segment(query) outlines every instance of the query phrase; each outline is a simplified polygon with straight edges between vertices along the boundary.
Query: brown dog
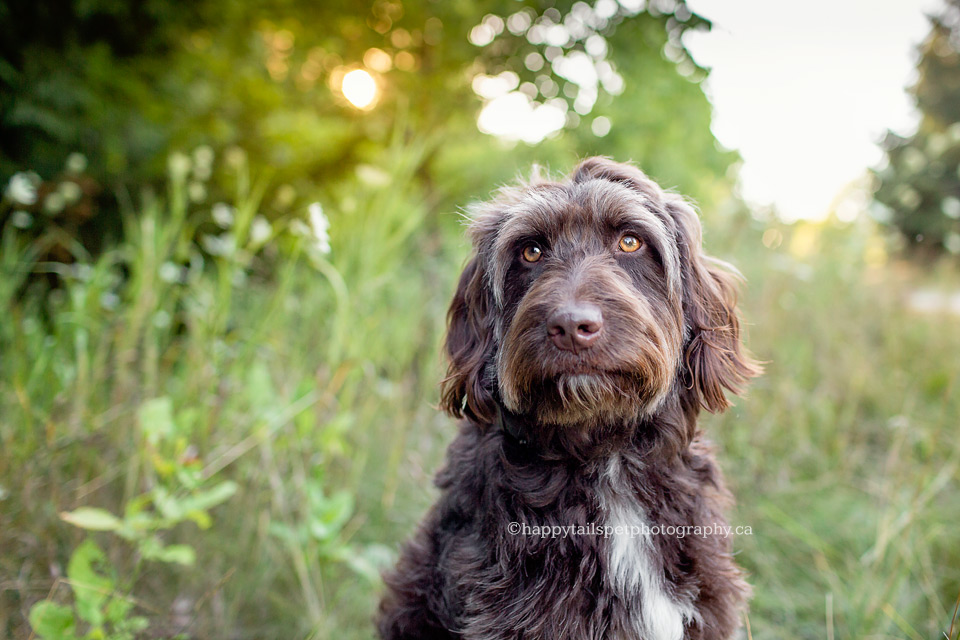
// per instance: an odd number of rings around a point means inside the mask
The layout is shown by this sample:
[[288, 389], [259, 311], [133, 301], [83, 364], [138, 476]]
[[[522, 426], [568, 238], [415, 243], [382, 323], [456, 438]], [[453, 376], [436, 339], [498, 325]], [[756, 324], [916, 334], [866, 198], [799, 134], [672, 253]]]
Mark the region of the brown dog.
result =
[[477, 208], [470, 230], [476, 253], [463, 273], [449, 313], [449, 371], [442, 388], [442, 407], [463, 422], [436, 482], [442, 495], [386, 580], [387, 590], [378, 625], [383, 638], [491, 640], [725, 639], [735, 630], [749, 590], [733, 560], [723, 512], [730, 500], [713, 457], [695, 425], [700, 410], [721, 411], [729, 406], [723, 389], [738, 393], [759, 368], [742, 347], [736, 310], [735, 279], [724, 265], [702, 254], [698, 215], [681, 197], [663, 191], [635, 167], [591, 157], [560, 182], [539, 180], [502, 190], [498, 198]]

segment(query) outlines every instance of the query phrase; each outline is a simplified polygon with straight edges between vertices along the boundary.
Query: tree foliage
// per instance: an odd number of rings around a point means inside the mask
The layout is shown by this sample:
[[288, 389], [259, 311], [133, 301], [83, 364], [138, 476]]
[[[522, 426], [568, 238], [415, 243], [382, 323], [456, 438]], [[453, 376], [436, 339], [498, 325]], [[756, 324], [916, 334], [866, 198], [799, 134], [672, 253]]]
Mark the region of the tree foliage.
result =
[[910, 246], [936, 253], [944, 251], [960, 254], [960, 0], [949, 0], [941, 15], [931, 17], [931, 31], [921, 46], [918, 67], [919, 78], [911, 90], [922, 116], [917, 132], [909, 137], [888, 132], [883, 142], [888, 164], [876, 172], [876, 200], [883, 205], [883, 215], [900, 233]]
[[[82, 0], [36, 3], [17, 0], [2, 6], [3, 39], [0, 63], [0, 178], [5, 182], [18, 171], [34, 170], [45, 180], [63, 180], [63, 160], [78, 150], [89, 160], [85, 175], [102, 188], [97, 210], [117, 191], [163, 182], [169, 153], [208, 145], [220, 156], [242, 148], [255, 174], [269, 172], [274, 191], [264, 199], [267, 217], [320, 198], [362, 165], [384, 163], [384, 150], [400, 141], [418, 140], [428, 148], [414, 177], [437, 211], [448, 211], [537, 162], [562, 169], [590, 152], [637, 160], [651, 175], [707, 202], [736, 155], [718, 149], [709, 128], [710, 106], [698, 83], [707, 74], [693, 62], [682, 44], [684, 31], [710, 27], [681, 0], [619, 1], [484, 0], [473, 3], [387, 0], [358, 4], [344, 1], [264, 0], [240, 3], [206, 0], [184, 6], [173, 2], [128, 3]], [[478, 132], [477, 118], [494, 95], [477, 88], [486, 80], [534, 109], [548, 105], [561, 124], [543, 143], [506, 141]], [[340, 84], [346, 72], [361, 68], [376, 80], [379, 96], [371, 109], [357, 109], [344, 98]], [[42, 196], [29, 212], [76, 235], [71, 226], [92, 227], [97, 238], [103, 234], [104, 215], [89, 215], [69, 226], [66, 213], [45, 210]], [[197, 189], [196, 206], [208, 206], [222, 197], [214, 180]]]

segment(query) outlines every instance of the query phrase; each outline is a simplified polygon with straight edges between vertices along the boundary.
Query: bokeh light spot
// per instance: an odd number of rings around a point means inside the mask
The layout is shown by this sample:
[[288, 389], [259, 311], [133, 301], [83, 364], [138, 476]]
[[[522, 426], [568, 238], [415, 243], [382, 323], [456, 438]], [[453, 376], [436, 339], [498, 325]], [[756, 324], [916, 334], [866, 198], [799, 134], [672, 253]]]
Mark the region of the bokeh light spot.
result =
[[409, 52], [405, 51], [401, 51], [396, 54], [394, 61], [396, 67], [402, 71], [414, 71], [417, 67], [417, 60], [415, 56]]
[[592, 121], [591, 128], [593, 134], [599, 137], [604, 137], [611, 131], [611, 121], [606, 116], [599, 116]]
[[392, 68], [393, 62], [391, 56], [384, 51], [378, 48], [371, 48], [366, 51], [363, 59], [364, 65], [373, 70], [382, 73], [386, 73]]

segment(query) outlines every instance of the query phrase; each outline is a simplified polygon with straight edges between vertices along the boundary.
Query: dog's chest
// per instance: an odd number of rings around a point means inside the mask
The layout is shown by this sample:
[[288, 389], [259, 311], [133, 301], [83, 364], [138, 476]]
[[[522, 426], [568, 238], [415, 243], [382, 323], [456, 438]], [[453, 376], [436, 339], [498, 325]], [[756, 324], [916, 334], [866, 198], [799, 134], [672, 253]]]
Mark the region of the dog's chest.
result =
[[626, 619], [622, 624], [625, 628], [614, 630], [625, 640], [639, 638], [646, 640], [679, 640], [683, 638], [685, 624], [694, 618], [696, 612], [689, 601], [677, 599], [666, 581], [664, 571], [653, 536], [658, 523], [651, 521], [651, 516], [637, 498], [635, 489], [622, 468], [619, 456], [611, 460], [598, 486], [599, 503], [609, 535], [606, 539], [605, 554], [606, 558], [605, 580], [626, 606]]

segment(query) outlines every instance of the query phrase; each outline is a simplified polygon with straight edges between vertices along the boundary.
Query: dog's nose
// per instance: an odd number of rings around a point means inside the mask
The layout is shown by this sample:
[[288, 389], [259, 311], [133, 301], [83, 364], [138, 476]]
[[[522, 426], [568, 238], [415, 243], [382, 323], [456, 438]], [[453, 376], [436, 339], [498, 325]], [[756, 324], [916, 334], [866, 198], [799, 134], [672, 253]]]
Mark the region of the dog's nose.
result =
[[598, 338], [603, 325], [602, 315], [599, 308], [591, 304], [577, 303], [560, 309], [552, 314], [548, 319], [547, 324], [548, 335], [555, 345], [560, 349], [574, 352], [580, 349], [589, 348]]

